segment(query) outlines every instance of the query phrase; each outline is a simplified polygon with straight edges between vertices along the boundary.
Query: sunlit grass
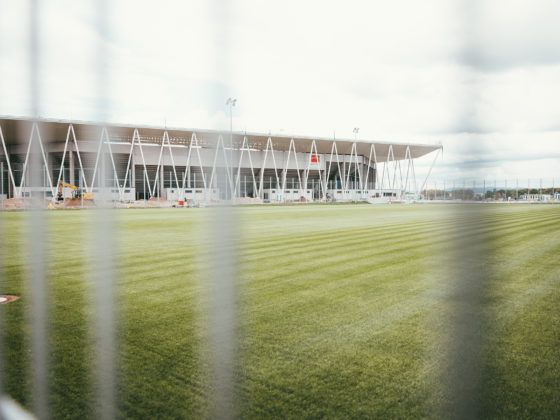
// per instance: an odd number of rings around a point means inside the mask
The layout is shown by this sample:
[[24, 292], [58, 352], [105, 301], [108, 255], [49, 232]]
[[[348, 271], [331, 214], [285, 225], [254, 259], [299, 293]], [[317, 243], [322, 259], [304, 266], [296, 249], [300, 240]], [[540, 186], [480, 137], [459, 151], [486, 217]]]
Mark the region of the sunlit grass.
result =
[[[482, 308], [486, 316], [483, 411], [490, 417], [558, 417], [560, 380], [560, 263], [559, 206], [479, 206], [480, 220], [472, 229], [457, 215], [455, 206], [434, 205], [401, 206], [307, 205], [238, 208], [240, 278], [239, 291], [239, 364], [237, 370], [239, 416], [275, 418], [330, 417], [432, 417], [442, 397], [437, 384], [445, 351], [437, 341], [450, 307], [445, 291], [452, 286], [448, 267], [459, 254], [454, 240], [464, 234], [480, 235], [488, 249], [480, 262], [488, 273]], [[207, 413], [210, 390], [206, 341], [207, 274], [204, 264], [212, 258], [206, 235], [212, 222], [211, 209], [116, 210], [116, 291], [118, 298], [119, 411], [124, 418], [166, 418], [197, 417]], [[47, 212], [50, 297], [51, 401], [53, 418], [92, 416], [92, 335], [88, 328], [93, 316], [90, 279], [93, 219], [88, 210]], [[25, 279], [27, 255], [25, 247], [27, 213], [3, 213], [6, 289], [0, 292], [22, 295], [19, 301], [0, 307], [8, 324], [5, 333], [7, 374], [3, 379], [8, 394], [30, 407], [28, 300]]]

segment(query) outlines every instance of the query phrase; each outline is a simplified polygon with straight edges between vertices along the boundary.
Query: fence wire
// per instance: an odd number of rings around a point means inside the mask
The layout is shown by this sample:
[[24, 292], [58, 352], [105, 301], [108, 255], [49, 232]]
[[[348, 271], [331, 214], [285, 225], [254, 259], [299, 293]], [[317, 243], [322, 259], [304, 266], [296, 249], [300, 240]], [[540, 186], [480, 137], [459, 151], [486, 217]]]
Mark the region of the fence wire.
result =
[[[484, 295], [488, 274], [480, 263], [484, 259], [486, 239], [483, 230], [483, 223], [487, 216], [486, 207], [459, 205], [453, 208], [457, 238], [453, 245], [455, 261], [447, 267], [452, 283], [446, 296], [451, 309], [442, 342], [446, 349], [440, 379], [444, 396], [438, 415], [444, 418], [476, 418], [484, 415], [479, 411], [484, 393], [482, 378], [485, 327], [490, 321], [484, 317]], [[239, 408], [235, 370], [240, 358], [238, 348], [240, 282], [239, 277], [239, 217], [231, 206], [235, 197], [233, 140], [233, 134], [206, 141], [205, 145], [216, 155], [216, 179], [209, 187], [225, 193], [221, 204], [211, 210], [207, 259], [209, 287], [208, 316], [210, 368], [210, 418], [234, 418]], [[101, 182], [98, 198], [100, 205], [86, 222], [91, 229], [86, 249], [92, 256], [88, 264], [92, 313], [91, 336], [95, 344], [93, 369], [95, 418], [110, 419], [119, 417], [119, 340], [118, 262], [116, 258], [119, 252], [116, 234], [119, 222], [112, 208], [116, 203], [111, 189], [125, 187], [119, 185], [109, 143], [100, 140], [101, 153], [98, 178]], [[26, 279], [31, 311], [28, 315], [31, 332], [31, 391], [33, 412], [38, 418], [47, 419], [56, 415], [50, 411], [51, 364], [50, 325], [51, 280], [49, 276], [49, 226], [44, 207], [45, 202], [30, 193], [25, 207], [30, 210], [26, 215], [27, 225], [26, 248], [29, 253], [29, 268]], [[29, 164], [18, 176], [31, 191], [38, 186], [45, 186], [45, 172], [48, 168], [43, 147], [49, 148], [50, 136], [46, 127], [39, 123], [42, 107], [41, 71], [42, 1], [30, 0], [29, 27], [29, 82], [33, 123], [38, 122], [43, 143], [33, 133], [35, 125], [30, 124], [17, 138], [29, 140]], [[110, 54], [104, 41], [111, 36], [111, 1], [99, 0], [95, 2], [97, 31], [100, 41], [94, 54], [97, 67], [95, 72], [98, 97], [96, 121], [106, 122], [111, 119], [111, 93]], [[214, 18], [215, 42], [228, 52], [230, 4], [225, 1], [215, 0], [210, 8]], [[472, 28], [476, 27], [476, 3], [464, 2], [465, 47], [469, 54], [476, 52], [476, 43], [471, 44]], [[439, 191], [436, 184], [424, 188], [424, 196], [445, 199], [457, 198], [455, 185], [446, 180]], [[472, 99], [481, 92], [469, 92], [466, 98], [460, 98], [467, 132], [477, 132], [479, 127], [468, 118], [473, 114]], [[215, 67], [222, 80], [232, 80], [233, 58], [227, 55], [216, 55]], [[154, 189], [178, 186], [177, 175], [191, 183], [190, 167], [179, 174], [168, 172], [169, 182], [155, 174]], [[5, 320], [0, 310], [0, 395], [4, 395], [3, 382], [5, 370]], [[7, 244], [4, 238], [0, 238], [0, 292], [5, 288], [4, 256]], [[144, 202], [151, 193], [146, 193], [147, 168], [141, 173]], [[469, 55], [473, 69], [482, 64], [477, 56]], [[0, 216], [0, 232], [4, 232], [6, 221]], [[201, 185], [194, 172], [194, 190]], [[81, 171], [78, 176], [80, 184], [87, 178]], [[273, 189], [273, 178], [269, 175], [268, 188]], [[2, 165], [2, 185], [4, 189], [4, 169]], [[480, 149], [472, 149], [472, 154], [481, 153]], [[215, 102], [222, 101], [222, 97], [213, 97]], [[245, 191], [248, 183], [245, 177], [243, 183]], [[467, 172], [467, 168], [459, 168], [459, 172]], [[463, 200], [467, 189], [463, 184]], [[527, 197], [532, 192], [527, 185]], [[65, 172], [60, 176], [66, 182]]]
[[[49, 287], [46, 260], [46, 220], [41, 203], [31, 198], [29, 218], [29, 228], [28, 248], [30, 252], [30, 275], [28, 288], [31, 296], [32, 352], [32, 369], [31, 376], [33, 380], [32, 393], [34, 411], [39, 418], [49, 418], [48, 402], [49, 388], [49, 311]], [[40, 81], [42, 64], [40, 47], [41, 25], [41, 6], [39, 0], [31, 0], [29, 23], [30, 42], [29, 49], [30, 54], [29, 67], [31, 95], [31, 106], [33, 118], [38, 118], [41, 111], [41, 96]], [[40, 185], [43, 177], [41, 157], [44, 156], [42, 148], [38, 142], [30, 142], [28, 151], [30, 159], [29, 172], [29, 185], [33, 186]]]

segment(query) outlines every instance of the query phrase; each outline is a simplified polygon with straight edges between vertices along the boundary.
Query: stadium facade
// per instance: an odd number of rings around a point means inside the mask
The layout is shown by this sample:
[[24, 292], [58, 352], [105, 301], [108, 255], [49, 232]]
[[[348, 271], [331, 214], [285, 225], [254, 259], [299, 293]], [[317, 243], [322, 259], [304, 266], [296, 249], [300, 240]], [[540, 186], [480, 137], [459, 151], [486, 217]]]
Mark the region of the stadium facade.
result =
[[[326, 200], [360, 200], [368, 198], [400, 197], [404, 194], [417, 194], [421, 188], [414, 169], [414, 160], [442, 148], [438, 145], [391, 143], [366, 140], [313, 137], [143, 126], [92, 123], [58, 120], [0, 117], [0, 169], [2, 194], [6, 198], [36, 195], [55, 196], [59, 182], [76, 186], [86, 192], [110, 194], [113, 199], [128, 201], [157, 197], [173, 200], [216, 200], [226, 198], [250, 198], [266, 202]], [[68, 189], [63, 194], [72, 194]]]

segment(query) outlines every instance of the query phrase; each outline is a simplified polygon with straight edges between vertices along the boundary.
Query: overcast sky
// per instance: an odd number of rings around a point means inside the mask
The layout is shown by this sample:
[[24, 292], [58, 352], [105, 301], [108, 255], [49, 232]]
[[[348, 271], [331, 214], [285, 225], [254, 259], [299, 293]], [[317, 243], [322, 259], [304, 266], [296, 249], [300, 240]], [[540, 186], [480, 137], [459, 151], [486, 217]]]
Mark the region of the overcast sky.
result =
[[[556, 0], [454, 0], [332, 1], [290, 0], [274, 1], [242, 0], [236, 1], [122, 0], [108, 1], [108, 31], [101, 31], [95, 1], [40, 0], [40, 116], [82, 120], [107, 119], [116, 122], [206, 128], [230, 128], [225, 100], [231, 96], [238, 98], [233, 120], [234, 129], [322, 136], [353, 137], [352, 129], [358, 126], [360, 139], [444, 144], [443, 158], [435, 162], [433, 181], [499, 179], [519, 180], [525, 185], [528, 178], [550, 184], [554, 176], [560, 185], [560, 2]], [[30, 116], [29, 6], [27, 1], [0, 0], [0, 115]], [[106, 101], [99, 101], [99, 74], [110, 95]], [[433, 158], [429, 156], [419, 162], [419, 171], [425, 174]]]

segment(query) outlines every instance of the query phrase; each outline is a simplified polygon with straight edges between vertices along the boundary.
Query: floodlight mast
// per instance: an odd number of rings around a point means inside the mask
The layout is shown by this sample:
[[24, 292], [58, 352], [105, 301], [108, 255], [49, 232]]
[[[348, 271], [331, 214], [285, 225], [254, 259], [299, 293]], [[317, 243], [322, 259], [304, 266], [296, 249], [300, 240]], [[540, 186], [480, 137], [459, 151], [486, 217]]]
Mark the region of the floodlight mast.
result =
[[[230, 114], [230, 173], [233, 174], [233, 140], [232, 119], [232, 113], [233, 108], [236, 104], [237, 99], [229, 97], [226, 102], [227, 103], [225, 104], [229, 106]], [[233, 195], [233, 191], [230, 191], [231, 196], [232, 195], [231, 199], [233, 200], [234, 199]]]

